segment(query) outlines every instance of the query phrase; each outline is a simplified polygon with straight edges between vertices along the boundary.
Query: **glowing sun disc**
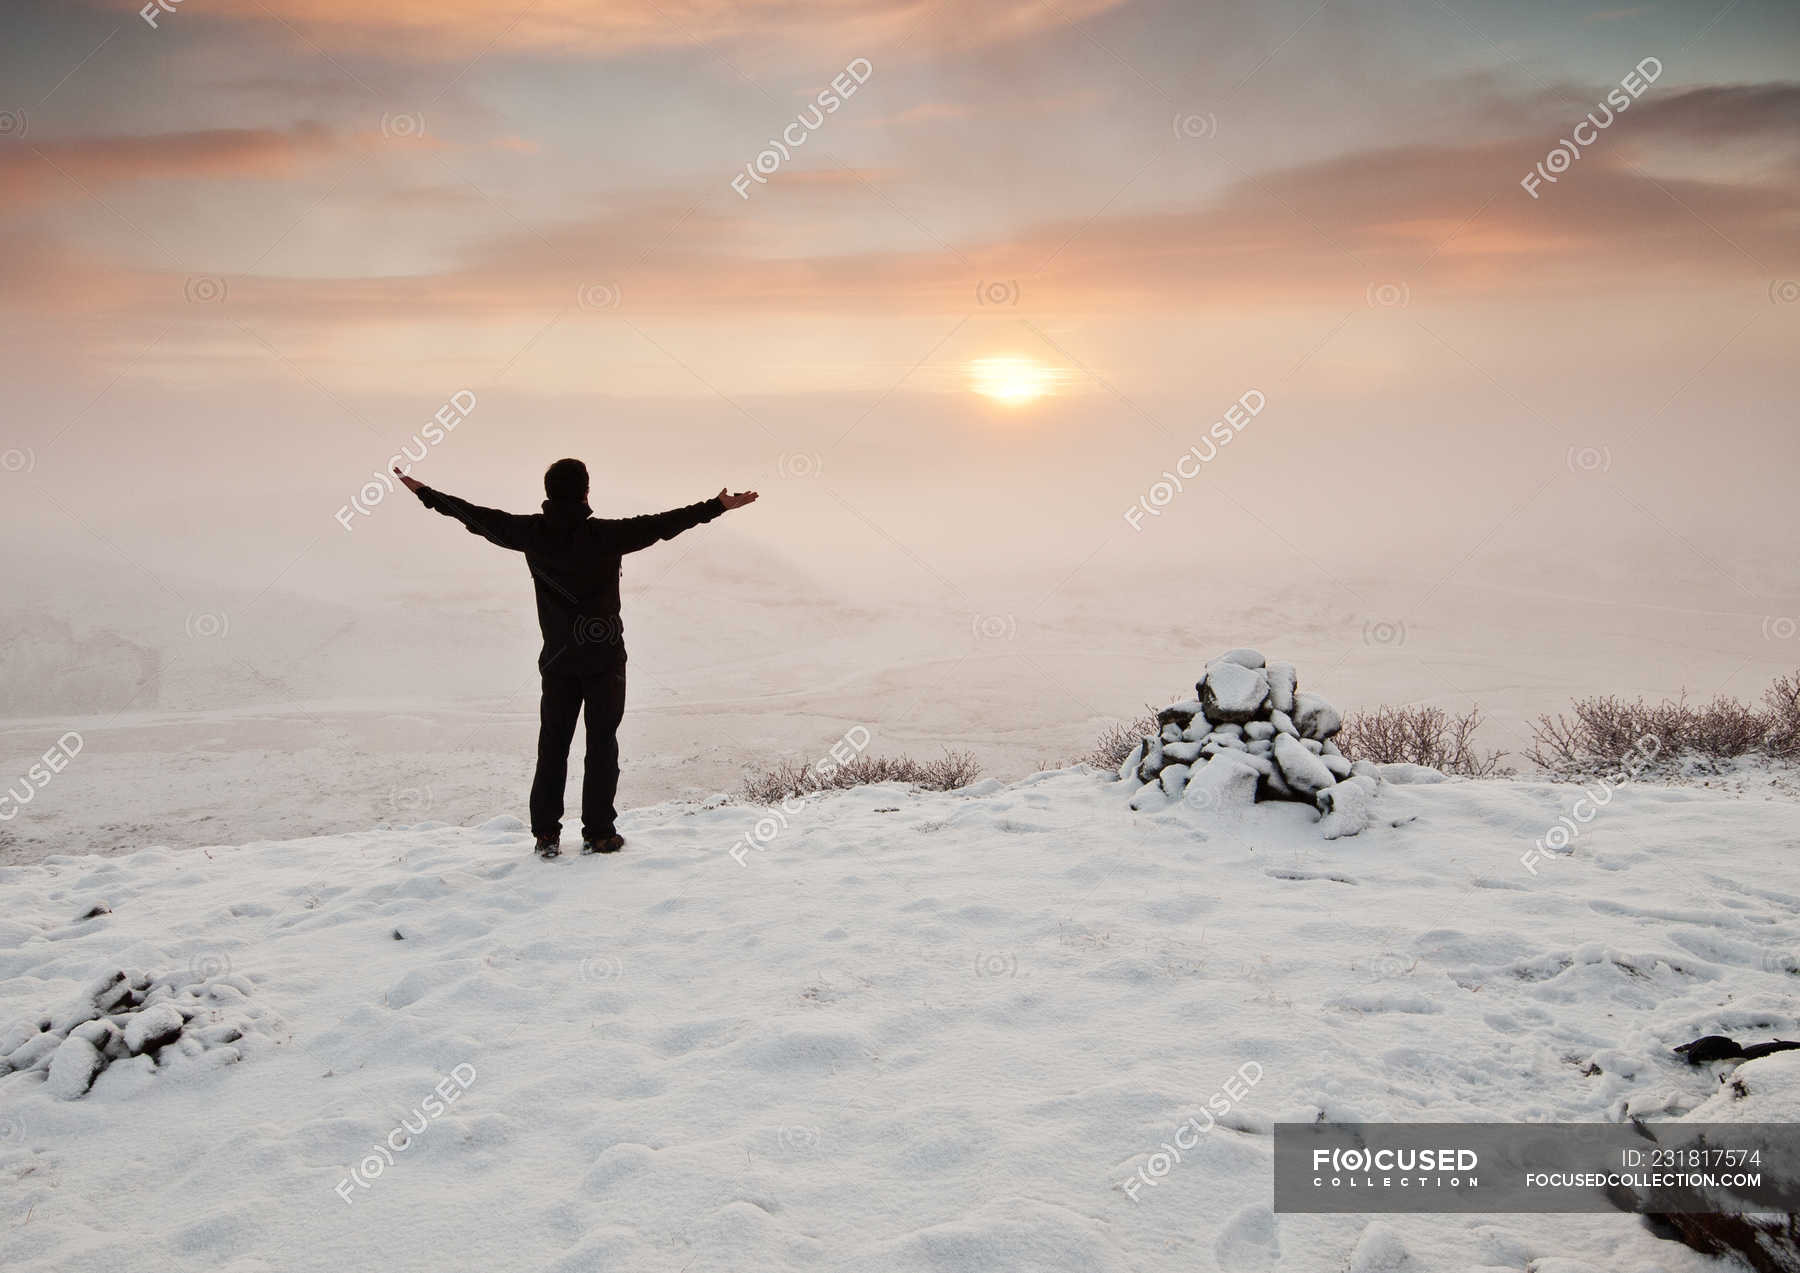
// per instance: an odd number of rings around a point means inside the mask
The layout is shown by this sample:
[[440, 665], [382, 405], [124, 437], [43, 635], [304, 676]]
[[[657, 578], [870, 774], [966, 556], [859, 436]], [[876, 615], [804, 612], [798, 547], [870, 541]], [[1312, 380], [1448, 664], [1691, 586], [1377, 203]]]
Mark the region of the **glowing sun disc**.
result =
[[979, 358], [970, 363], [970, 386], [974, 392], [997, 402], [1008, 405], [1024, 405], [1052, 391], [1054, 378], [1051, 369], [1026, 357], [1008, 355]]

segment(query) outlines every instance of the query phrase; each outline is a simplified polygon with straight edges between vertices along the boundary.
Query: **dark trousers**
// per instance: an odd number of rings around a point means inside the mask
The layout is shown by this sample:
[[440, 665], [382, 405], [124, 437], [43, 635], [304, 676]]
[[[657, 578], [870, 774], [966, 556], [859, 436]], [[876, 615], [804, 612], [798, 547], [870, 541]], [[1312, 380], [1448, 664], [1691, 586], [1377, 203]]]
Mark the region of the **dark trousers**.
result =
[[626, 686], [625, 666], [622, 662], [613, 669], [543, 673], [536, 771], [530, 795], [531, 830], [538, 837], [554, 837], [560, 835], [569, 753], [578, 717], [585, 709], [586, 747], [582, 793], [583, 836], [598, 840], [614, 834], [617, 814], [615, 803], [619, 775], [617, 731], [624, 711]]

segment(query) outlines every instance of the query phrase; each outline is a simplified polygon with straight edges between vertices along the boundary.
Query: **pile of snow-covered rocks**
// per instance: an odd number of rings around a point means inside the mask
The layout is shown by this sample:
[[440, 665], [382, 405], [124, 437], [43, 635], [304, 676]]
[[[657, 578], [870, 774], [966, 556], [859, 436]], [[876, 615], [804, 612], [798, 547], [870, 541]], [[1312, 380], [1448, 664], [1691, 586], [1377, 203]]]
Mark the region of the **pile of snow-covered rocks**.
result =
[[1156, 718], [1160, 732], [1140, 740], [1119, 768], [1120, 780], [1140, 784], [1130, 806], [1141, 811], [1177, 803], [1216, 813], [1266, 800], [1300, 801], [1320, 809], [1325, 838], [1357, 834], [1370, 824], [1370, 806], [1384, 779], [1381, 765], [1346, 759], [1332, 740], [1342, 727], [1342, 716], [1321, 696], [1299, 690], [1293, 664], [1267, 661], [1254, 649], [1234, 649], [1209, 662], [1196, 687], [1196, 697], [1161, 709]]
[[29, 1075], [45, 1082], [52, 1093], [66, 1100], [84, 1096], [109, 1065], [150, 1074], [188, 1066], [218, 1066], [239, 1061], [252, 1038], [272, 1035], [275, 1024], [262, 1007], [248, 1001], [252, 986], [245, 978], [227, 974], [151, 974], [133, 969], [118, 969], [96, 978], [60, 1010], [6, 1028], [0, 1035], [0, 1092]]

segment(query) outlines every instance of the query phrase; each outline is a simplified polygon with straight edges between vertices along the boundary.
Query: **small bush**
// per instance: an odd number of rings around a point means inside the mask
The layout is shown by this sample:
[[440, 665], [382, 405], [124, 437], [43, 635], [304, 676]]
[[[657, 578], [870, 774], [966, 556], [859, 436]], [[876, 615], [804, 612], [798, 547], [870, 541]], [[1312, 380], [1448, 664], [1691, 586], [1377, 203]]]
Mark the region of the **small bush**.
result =
[[1628, 702], [1611, 695], [1574, 700], [1569, 715], [1541, 716], [1532, 727], [1533, 745], [1529, 759], [1558, 775], [1586, 775], [1614, 768], [1655, 739], [1655, 754], [1670, 762], [1684, 755], [1695, 755], [1717, 762], [1755, 755], [1792, 758], [1800, 755], [1800, 675], [1778, 677], [1765, 692], [1761, 708], [1721, 695], [1702, 707], [1689, 706], [1684, 696], [1652, 704], [1640, 699]]
[[905, 782], [927, 790], [942, 791], [963, 788], [977, 779], [982, 767], [972, 753], [947, 750], [941, 758], [922, 762], [909, 757], [859, 756], [844, 765], [819, 767], [786, 760], [745, 779], [743, 790], [746, 801], [767, 805], [827, 790], [837, 790], [885, 782]]
[[1146, 737], [1157, 732], [1158, 728], [1154, 714], [1148, 713], [1133, 721], [1112, 724], [1103, 732], [1089, 752], [1080, 758], [1081, 762], [1105, 770], [1117, 771], [1135, 746]]
[[1411, 763], [1433, 767], [1446, 773], [1474, 777], [1509, 776], [1513, 771], [1500, 765], [1504, 751], [1481, 751], [1473, 745], [1473, 734], [1482, 721], [1479, 705], [1458, 716], [1437, 707], [1421, 705], [1392, 707], [1383, 706], [1364, 712], [1348, 712], [1335, 743], [1346, 758], [1381, 763]]
[[1788, 758], [1800, 758], [1800, 671], [1792, 676], [1783, 676], [1776, 679], [1764, 693], [1765, 714], [1769, 727], [1766, 746], [1773, 755]]

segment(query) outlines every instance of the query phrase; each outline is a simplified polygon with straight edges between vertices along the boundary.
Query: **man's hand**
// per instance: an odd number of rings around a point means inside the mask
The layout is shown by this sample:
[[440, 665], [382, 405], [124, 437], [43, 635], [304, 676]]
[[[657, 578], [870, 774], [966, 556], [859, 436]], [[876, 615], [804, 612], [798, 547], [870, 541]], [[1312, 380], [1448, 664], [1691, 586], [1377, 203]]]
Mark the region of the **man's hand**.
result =
[[396, 466], [392, 471], [406, 487], [410, 491], [415, 493], [420, 490], [423, 484], [403, 472]]
[[758, 500], [758, 493], [754, 491], [731, 493], [723, 488], [717, 497], [727, 511], [738, 508]]

